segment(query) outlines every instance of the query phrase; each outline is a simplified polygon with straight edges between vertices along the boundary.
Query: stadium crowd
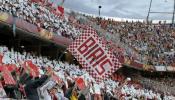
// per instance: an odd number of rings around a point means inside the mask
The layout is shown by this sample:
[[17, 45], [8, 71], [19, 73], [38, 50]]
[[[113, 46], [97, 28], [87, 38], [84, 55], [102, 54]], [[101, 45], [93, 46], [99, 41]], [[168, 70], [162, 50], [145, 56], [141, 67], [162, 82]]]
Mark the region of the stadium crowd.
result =
[[[96, 18], [89, 16], [84, 16], [87, 17], [93, 23], [99, 24], [101, 28], [105, 29], [108, 33], [108, 38], [112, 38], [115, 37], [117, 38], [115, 34], [118, 34], [120, 42], [126, 45], [127, 43], [130, 48], [131, 49], [125, 48], [125, 56], [130, 58], [132, 60], [137, 60], [145, 64], [157, 66], [173, 66], [175, 65], [174, 60], [175, 56], [174, 52], [174, 48], [175, 44], [174, 39], [175, 37], [174, 28], [169, 25], [165, 23], [154, 24], [150, 23], [149, 25], [143, 22], [118, 22], [111, 19], [106, 20], [106, 19], [95, 17]], [[75, 39], [82, 31], [83, 29], [79, 27], [77, 27], [77, 24], [81, 24], [78, 26], [83, 26], [82, 24], [78, 23], [78, 20], [74, 19], [73, 21], [69, 19], [71, 17], [67, 14], [63, 15], [62, 17], [55, 7], [46, 7], [49, 5], [44, 5], [40, 3], [36, 3], [29, 0], [1, 0], [0, 3], [0, 11], [7, 12], [17, 17], [25, 20], [36, 25], [40, 28], [43, 28], [48, 30], [59, 35], [64, 36], [71, 39]], [[77, 21], [76, 24], [73, 22]], [[134, 55], [133, 53], [134, 50]]]
[[[2, 83], [1, 92], [1, 98], [14, 98], [18, 99], [25, 98], [33, 100], [38, 100], [39, 98], [45, 100], [68, 100], [66, 99], [75, 100], [109, 100], [113, 99], [114, 100], [118, 98], [125, 100], [130, 100], [128, 99], [134, 98], [137, 100], [150, 99], [159, 100], [163, 100], [163, 98], [166, 100], [172, 100], [174, 96], [166, 94], [163, 95], [157, 92], [153, 92], [152, 90], [144, 89], [141, 84], [135, 83], [130, 78], [126, 78], [123, 80], [113, 81], [109, 79], [104, 81], [99, 84], [97, 84], [95, 80], [84, 70], [75, 65], [71, 65], [65, 62], [61, 62], [56, 60], [50, 60], [46, 57], [41, 56], [37, 56], [32, 53], [22, 52], [18, 52], [3, 46], [0, 47], [1, 63], [0, 65], [1, 77], [1, 85]], [[12, 75], [12, 79], [9, 83], [6, 77], [5, 79], [3, 67], [7, 67], [10, 72], [9, 76]], [[84, 81], [84, 85], [80, 84], [75, 80], [78, 78], [82, 78]], [[55, 75], [58, 78], [54, 78]], [[82, 89], [81, 86], [85, 86]], [[4, 93], [2, 91], [4, 87]]]
[[47, 30], [56, 34], [61, 35], [68, 38], [73, 39], [75, 39], [76, 36], [80, 34], [80, 29], [75, 28], [77, 27], [72, 26], [68, 20], [68, 16], [62, 16], [58, 10], [54, 7], [42, 4], [43, 3], [39, 3], [31, 2], [34, 0], [0, 0], [0, 11], [3, 12], [7, 12], [15, 17], [23, 19], [30, 23], [34, 24], [34, 25], [38, 26], [38, 30], [40, 28], [48, 29]]
[[[111, 19], [106, 20], [106, 19], [95, 17], [97, 18], [95, 18], [88, 16], [88, 17], [92, 22], [96, 22], [96, 24], [107, 31], [110, 37], [110, 38], [115, 37], [115, 33], [116, 34], [119, 34], [119, 38], [116, 37], [116, 38], [120, 40], [121, 43], [128, 44], [129, 47], [133, 49], [132, 51], [127, 50], [129, 49], [125, 49], [126, 51], [125, 56], [129, 56], [131, 60], [137, 60], [141, 62], [149, 65], [160, 66], [174, 66], [175, 62], [174, 60], [175, 56], [174, 52], [175, 44], [174, 39], [175, 41], [175, 29], [169, 24], [159, 22], [158, 24], [149, 23], [149, 24], [142, 22], [136, 21], [138, 22], [131, 22], [125, 21], [127, 22], [121, 22], [115, 21]], [[134, 50], [137, 52], [137, 55], [132, 55]]]
[[[33, 53], [21, 52], [23, 53], [17, 52], [4, 46], [0, 46], [0, 56], [1, 82], [2, 86], [1, 91], [1, 98], [13, 98], [18, 99], [25, 98], [33, 100], [38, 100], [39, 98], [45, 100], [65, 100], [69, 99], [74, 100], [93, 100], [107, 100], [114, 99], [127, 100], [131, 99], [142, 100], [146, 99], [163, 100], [171, 100], [175, 99], [171, 94], [164, 93], [164, 94], [159, 93], [152, 90], [143, 88], [141, 84], [135, 84], [130, 78], [126, 78], [123, 82], [120, 80], [113, 81], [109, 79], [105, 81], [98, 85], [93, 78], [89, 76], [89, 75], [85, 70], [79, 69], [79, 66], [71, 65], [65, 62], [64, 63], [56, 60], [50, 60], [46, 57], [41, 56], [37, 56]], [[126, 50], [124, 54], [132, 60], [135, 59], [146, 64], [158, 66], [160, 65], [165, 66], [175, 66], [174, 58], [175, 58], [174, 50], [175, 44], [174, 39], [175, 37], [174, 28], [169, 25], [158, 23], [160, 24], [152, 24], [148, 25], [142, 22], [119, 22], [111, 20], [108, 20], [90, 17], [87, 17], [94, 23], [98, 23], [103, 29], [107, 30], [110, 37], [108, 38], [112, 38], [115, 34], [119, 34], [119, 41], [126, 44], [139, 54], [136, 56], [130, 51]], [[48, 30], [61, 36], [68, 37], [66, 38], [74, 39], [82, 32], [82, 28], [74, 26], [75, 25], [68, 15], [61, 16], [56, 9], [42, 4], [33, 2], [29, 0], [0, 0], [0, 11], [7, 12], [15, 17], [23, 19], [30, 23], [35, 24], [39, 28], [43, 28]], [[4, 71], [3, 72], [4, 67], [7, 67], [13, 77], [12, 82], [9, 83], [3, 75]], [[82, 90], [76, 82], [76, 78], [81, 78], [84, 80], [85, 86]], [[33, 67], [28, 69], [28, 66], [33, 66]], [[37, 72], [32, 72], [35, 70]]]

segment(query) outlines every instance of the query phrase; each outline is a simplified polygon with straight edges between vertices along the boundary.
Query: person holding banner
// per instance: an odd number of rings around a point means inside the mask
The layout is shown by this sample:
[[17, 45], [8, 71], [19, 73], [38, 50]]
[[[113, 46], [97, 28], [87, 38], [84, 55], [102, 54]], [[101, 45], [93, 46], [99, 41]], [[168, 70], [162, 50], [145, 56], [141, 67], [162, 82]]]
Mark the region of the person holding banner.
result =
[[41, 76], [41, 78], [36, 78], [35, 80], [33, 79], [27, 81], [25, 87], [25, 88], [27, 99], [32, 100], [39, 100], [39, 95], [37, 91], [37, 88], [41, 86], [49, 77], [48, 75], [45, 75]]

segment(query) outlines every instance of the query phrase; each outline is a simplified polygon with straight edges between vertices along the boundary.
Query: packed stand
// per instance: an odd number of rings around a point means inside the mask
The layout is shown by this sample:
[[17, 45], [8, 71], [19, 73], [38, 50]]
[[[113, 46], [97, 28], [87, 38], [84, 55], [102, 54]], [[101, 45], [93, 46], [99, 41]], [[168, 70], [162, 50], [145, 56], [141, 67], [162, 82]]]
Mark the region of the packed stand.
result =
[[[109, 34], [107, 38], [111, 38], [116, 37], [116, 39], [119, 39], [121, 43], [125, 44], [130, 49], [126, 48], [125, 49], [125, 55], [126, 57], [130, 57], [131, 60], [137, 60], [141, 62], [149, 65], [160, 66], [174, 66], [175, 60], [174, 62], [175, 55], [174, 51], [175, 45], [175, 33], [174, 35], [175, 30], [174, 27], [173, 27], [169, 24], [159, 22], [158, 24], [154, 24], [150, 23], [149, 24], [142, 22], [131, 22], [125, 21], [127, 22], [121, 22], [115, 21], [112, 19], [108, 19], [108, 20], [101, 18], [96, 17], [96, 18], [91, 17], [87, 16], [91, 21], [96, 23], [102, 28], [106, 30], [107, 30], [108, 33], [106, 34]], [[118, 35], [115, 34], [119, 34], [119, 38]]]
[[69, 24], [71, 24], [68, 19], [68, 15], [62, 16], [56, 8], [48, 5], [49, 4], [45, 4], [32, 2], [34, 0], [0, 0], [0, 11], [2, 12], [6, 12], [14, 16], [25, 20], [26, 21], [35, 25], [38, 26], [38, 29], [43, 28], [49, 31], [57, 34], [71, 39], [75, 39], [77, 35], [78, 35], [81, 33], [79, 28], [77, 28], [72, 25]]
[[163, 94], [171, 94], [175, 95], [174, 92], [175, 94], [175, 88], [174, 84], [175, 82], [174, 78], [170, 77], [165, 75], [165, 77], [145, 77], [137, 75], [135, 78], [134, 76], [135, 80], [136, 80], [140, 82], [143, 86], [144, 87], [149, 89], [153, 89], [154, 91], [158, 91]]
[[[83, 100], [82, 98], [91, 100], [91, 98], [102, 99], [106, 100], [110, 98], [114, 99], [117, 98], [121, 98], [127, 100], [133, 98], [141, 100], [142, 99], [156, 99], [160, 100], [163, 99], [170, 100], [174, 96], [163, 94], [157, 93], [151, 90], [145, 89], [141, 86], [136, 85], [131, 82], [130, 83], [124, 82], [122, 83], [109, 80], [99, 85], [95, 83], [94, 79], [90, 77], [86, 71], [80, 70], [78, 66], [72, 65], [54, 60], [50, 60], [45, 57], [39, 56], [39, 57], [32, 53], [21, 52], [17, 52], [12, 49], [10, 50], [6, 47], [0, 47], [0, 55], [1, 66], [15, 66], [15, 69], [10, 70], [14, 79], [15, 79], [17, 86], [13, 84], [13, 88], [9, 87], [3, 82], [5, 78], [1, 77], [1, 83], [4, 88], [6, 93], [1, 97], [4, 98], [11, 97], [18, 98], [20, 96], [14, 96], [16, 93], [10, 92], [10, 88], [18, 92], [16, 92], [24, 97], [22, 98], [32, 99], [41, 98], [46, 100], [50, 100], [54, 98], [61, 98], [64, 100], [68, 99], [75, 100], [79, 99]], [[109, 32], [108, 34], [119, 34], [120, 42], [127, 44], [136, 51], [138, 52], [140, 58], [135, 58], [131, 57], [131, 51], [126, 51], [125, 55], [130, 57], [130, 59], [136, 59], [147, 64], [154, 65], [174, 65], [174, 48], [175, 44], [174, 39], [174, 29], [168, 25], [163, 24], [153, 25], [155, 24], [148, 25], [144, 23], [138, 22], [118, 22], [110, 20], [104, 20], [102, 19], [98, 20], [95, 18], [90, 18], [94, 22], [100, 23], [101, 27]], [[34, 3], [28, 0], [0, 0], [0, 11], [7, 12], [16, 17], [26, 20], [26, 21], [36, 25], [39, 27], [69, 38], [74, 39], [81, 33], [81, 27], [74, 27], [73, 21], [66, 16], [63, 17], [56, 14], [56, 9], [48, 9], [46, 6], [39, 3]], [[27, 70], [22, 66], [28, 66], [28, 63], [38, 68], [39, 74], [34, 73], [23, 70]], [[77, 85], [76, 80], [77, 76], [83, 78], [85, 83], [85, 88], [81, 90]], [[55, 80], [53, 74], [59, 77], [61, 81]], [[37, 92], [39, 87], [41, 92]], [[125, 81], [130, 81], [130, 78], [129, 78]], [[51, 68], [52, 71], [48, 70]], [[15, 74], [14, 72], [19, 72]]]
[[[61, 100], [69, 100], [67, 99], [74, 100], [93, 100], [91, 99], [100, 100], [111, 100], [111, 99], [115, 100], [118, 98], [125, 100], [127, 100], [130, 98], [134, 98], [140, 100], [143, 98], [147, 98], [151, 99], [156, 98], [157, 100], [161, 100], [161, 95], [150, 90], [144, 89], [140, 84], [136, 84], [132, 82], [130, 78], [124, 79], [124, 81], [119, 81], [106, 80], [99, 84], [97, 84], [93, 78], [84, 70], [79, 68], [78, 66], [72, 65], [55, 60], [50, 60], [46, 57], [41, 56], [37, 56], [33, 53], [21, 52], [17, 52], [4, 46], [0, 46], [0, 57], [1, 65], [0, 63], [1, 75], [1, 82], [2, 86], [1, 91], [3, 87], [5, 92], [0, 91], [3, 95], [1, 93], [1, 98], [12, 98], [19, 99], [23, 98], [24, 99], [39, 100], [39, 98], [45, 100]], [[4, 68], [8, 68], [10, 74], [7, 76], [9, 77], [12, 75], [13, 78], [11, 80], [7, 79], [4, 75]], [[167, 100], [172, 100], [167, 98], [173, 98], [173, 95], [164, 95], [163, 97]]]
[[[106, 35], [110, 38], [114, 38], [115, 37], [120, 40], [120, 42], [128, 45], [131, 49], [125, 49], [125, 56], [130, 58], [131, 60], [135, 59], [140, 61], [142, 63], [149, 64], [147, 65], [162, 66], [173, 66], [175, 65], [174, 60], [175, 56], [174, 51], [175, 44], [174, 39], [175, 37], [174, 32], [174, 28], [169, 25], [162, 23], [164, 24], [158, 23], [160, 24], [149, 24], [149, 25], [143, 22], [118, 22], [111, 19], [106, 20], [106, 19], [96, 17], [96, 18], [85, 16], [88, 17], [91, 21], [91, 22], [99, 24], [102, 29], [107, 30], [107, 33], [111, 35]], [[36, 3], [29, 0], [0, 0], [0, 11], [4, 12], [8, 12], [10, 14], [14, 16], [25, 20], [28, 22], [38, 26], [39, 28], [43, 28], [48, 30], [59, 35], [67, 37], [71, 39], [75, 39], [82, 31], [81, 25], [76, 19], [74, 20], [70, 20], [70, 16], [67, 15], [63, 16], [59, 15], [58, 11], [53, 7], [46, 7], [49, 5], [44, 5], [41, 3]], [[135, 53], [133, 52], [137, 52], [137, 54]]]

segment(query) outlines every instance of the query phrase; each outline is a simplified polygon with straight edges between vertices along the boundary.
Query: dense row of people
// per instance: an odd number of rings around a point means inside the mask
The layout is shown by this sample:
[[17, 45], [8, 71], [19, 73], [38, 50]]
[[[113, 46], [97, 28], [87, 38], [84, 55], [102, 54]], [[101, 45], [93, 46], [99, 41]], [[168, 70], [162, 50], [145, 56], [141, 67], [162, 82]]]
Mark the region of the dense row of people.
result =
[[[174, 92], [175, 88], [173, 84], [175, 83], [174, 75], [173, 77], [174, 74], [172, 73], [167, 74], [165, 73], [147, 73], [139, 72], [139, 71], [128, 75], [129, 76], [137, 82], [141, 83], [144, 88], [150, 89], [154, 91], [156, 91], [162, 94], [173, 94], [174, 96], [175, 90]], [[142, 75], [143, 74], [145, 75]]]
[[[27, 62], [25, 61], [29, 62], [33, 64], [37, 67], [39, 72], [39, 76], [31, 73], [30, 72], [34, 70], [29, 71], [29, 74], [33, 75], [29, 77], [25, 74], [21, 74], [24, 72], [21, 72], [18, 77], [20, 77], [20, 79], [15, 81], [20, 81], [16, 83], [18, 83], [22, 84], [24, 87], [26, 95], [25, 95], [27, 99], [34, 100], [40, 100], [37, 98], [43, 98], [43, 100], [53, 100], [54, 97], [55, 95], [57, 99], [54, 99], [55, 100], [60, 100], [62, 98], [61, 100], [66, 100], [66, 99], [77, 100], [72, 98], [76, 98], [78, 98], [78, 91], [77, 84], [75, 84], [75, 78], [80, 77], [81, 77], [84, 79], [88, 78], [89, 82], [94, 81], [85, 71], [81, 70], [79, 70], [78, 66], [72, 65], [67, 64], [69, 63], [65, 63], [59, 62], [55, 60], [50, 60], [46, 58], [48, 57], [38, 57], [31, 53], [25, 53], [27, 52], [19, 53], [21, 52], [16, 52], [12, 49], [10, 50], [6, 47], [2, 47], [0, 48], [1, 60], [1, 66], [10, 65], [15, 65], [17, 68], [18, 69], [25, 66], [23, 63]], [[54, 80], [53, 82], [53, 78], [50, 78], [51, 74], [55, 73], [58, 77], [59, 75], [60, 81], [56, 81]], [[38, 87], [42, 93], [41, 94], [41, 95], [37, 92], [36, 91]], [[48, 72], [48, 68], [50, 68], [54, 70], [54, 72]], [[8, 92], [5, 87], [6, 93], [7, 91], [7, 96], [9, 96]], [[53, 95], [52, 92], [55, 93], [56, 90], [56, 94]], [[32, 65], [28, 63], [30, 67]], [[98, 86], [98, 85], [94, 83], [94, 85]], [[86, 83], [86, 85], [89, 84], [91, 83]], [[98, 88], [95, 90], [99, 90]], [[27, 79], [25, 78], [28, 77]], [[91, 90], [86, 90], [89, 91]], [[81, 97], [80, 93], [79, 94]], [[18, 97], [17, 95], [16, 98]]]
[[[106, 80], [99, 84], [97, 84], [93, 78], [84, 70], [75, 65], [71, 65], [65, 62], [65, 63], [55, 60], [50, 60], [46, 57], [41, 56], [37, 56], [33, 53], [21, 52], [17, 52], [4, 46], [0, 46], [0, 63], [1, 61], [0, 67], [7, 67], [14, 79], [16, 85], [13, 84], [9, 85], [2, 74], [1, 79], [2, 87], [4, 87], [5, 95], [1, 95], [1, 98], [6, 97], [12, 98], [16, 98], [21, 99], [21, 97], [33, 100], [38, 100], [39, 98], [45, 100], [61, 100], [68, 100], [66, 99], [75, 100], [109, 100], [113, 99], [114, 100], [118, 98], [121, 99], [127, 100], [130, 98], [134, 98], [139, 100], [146, 99], [154, 99], [161, 100], [162, 98], [160, 94], [146, 89], [142, 88], [141, 84], [136, 84], [129, 78], [124, 79], [124, 81], [118, 81]], [[174, 97], [172, 95], [164, 95], [165, 100], [170, 100]], [[85, 85], [80, 85], [76, 80], [82, 78]], [[9, 92], [12, 90], [19, 91], [17, 92]], [[14, 68], [8, 68], [11, 66], [16, 67]], [[3, 70], [1, 70], [1, 73], [4, 73]], [[81, 86], [85, 86], [82, 89]], [[56, 78], [54, 78], [56, 74]]]
[[[78, 66], [72, 65], [54, 60], [50, 60], [45, 57], [39, 57], [32, 53], [21, 52], [16, 52], [12, 49], [10, 50], [6, 47], [0, 47], [0, 58], [1, 66], [13, 65], [17, 68], [11, 72], [13, 77], [17, 83], [17, 87], [15, 84], [15, 91], [21, 91], [16, 93], [23, 95], [23, 98], [33, 99], [37, 99], [41, 98], [45, 100], [50, 100], [52, 99], [57, 100], [61, 99], [65, 100], [68, 99], [75, 100], [79, 99], [82, 100], [83, 98], [88, 100], [95, 99], [103, 99], [103, 100], [120, 98], [125, 100], [134, 99], [138, 100], [147, 99], [156, 99], [160, 100], [164, 98], [166, 100], [170, 100], [175, 98], [172, 95], [168, 94], [163, 95], [144, 88], [140, 85], [131, 82], [127, 83], [130, 79], [129, 77], [125, 82], [108, 80], [101, 84], [100, 85], [96, 84], [94, 79], [84, 70], [80, 70]], [[167, 66], [171, 65], [174, 66], [175, 64], [174, 60], [175, 56], [174, 52], [175, 42], [174, 28], [169, 25], [158, 23], [160, 24], [152, 24], [148, 25], [142, 22], [118, 22], [108, 19], [110, 20], [88, 17], [93, 23], [98, 23], [104, 30], [108, 31], [108, 39], [115, 37], [119, 35], [119, 39], [121, 43], [127, 44], [132, 49], [125, 49], [125, 53], [120, 53], [116, 52], [116, 56], [123, 56], [120, 54], [124, 54], [132, 60], [134, 59], [146, 64], [158, 66], [160, 65]], [[71, 39], [75, 39], [82, 31], [82, 24], [76, 22], [76, 19], [71, 19], [71, 17], [67, 15], [63, 16], [60, 16], [56, 9], [51, 7], [47, 7], [39, 3], [35, 3], [28, 0], [0, 0], [0, 11], [7, 12], [15, 17], [17, 17], [25, 20], [28, 22], [38, 26], [39, 28], [43, 28], [48, 30], [59, 35], [64, 36]], [[22, 69], [26, 62], [38, 67], [38, 73], [27, 73], [28, 77], [24, 80], [25, 75], [26, 71], [20, 71], [19, 74], [14, 74], [13, 72]], [[10, 97], [19, 98], [19, 96], [15, 96], [15, 93], [9, 92], [9, 87], [3, 82], [5, 78], [2, 77], [1, 80], [6, 93], [1, 97]], [[83, 78], [85, 83], [85, 88], [81, 90], [77, 85], [76, 80], [77, 76]], [[60, 81], [54, 80], [54, 75], [58, 76], [62, 80]], [[138, 54], [133, 56], [133, 50]], [[158, 86], [157, 82], [153, 82], [151, 83]], [[120, 49], [119, 51], [122, 51], [119, 46], [114, 49]], [[146, 83], [150, 82], [147, 78], [145, 82]], [[49, 72], [50, 67], [53, 71]], [[39, 88], [40, 92], [36, 92]], [[4, 72], [1, 70], [2, 74]]]
[[153, 79], [147, 78], [143, 78], [143, 77], [139, 79], [142, 84], [143, 82], [143, 84], [145, 87], [154, 89], [156, 91], [161, 91], [161, 93], [169, 94], [173, 94], [172, 93], [174, 94], [174, 87], [175, 88], [173, 84], [174, 83], [174, 79], [169, 79], [165, 78], [167, 79], [156, 78], [158, 79], [154, 78]]
[[[90, 23], [98, 24], [102, 28], [107, 31], [108, 40], [115, 37], [122, 43], [126, 44], [129, 47], [125, 48], [125, 53], [124, 53], [126, 57], [128, 57], [132, 60], [138, 60], [142, 63], [149, 64], [147, 65], [161, 66], [159, 65], [168, 66], [173, 66], [175, 65], [174, 60], [175, 56], [174, 51], [175, 44], [174, 39], [175, 37], [174, 32], [174, 28], [164, 23], [154, 24], [149, 24], [149, 25], [143, 22], [118, 22], [111, 19], [106, 20], [106, 19], [96, 17], [84, 16], [86, 17], [92, 22]], [[82, 31], [83, 29], [82, 27], [83, 25], [79, 23], [78, 19], [74, 18], [74, 20], [70, 20], [71, 17], [67, 14], [64, 15], [66, 16], [61, 16], [57, 10], [57, 9], [51, 6], [47, 7], [49, 5], [44, 5], [41, 3], [37, 3], [33, 2], [30, 0], [0, 0], [0, 11], [7, 12], [11, 14], [12, 15], [25, 20], [41, 28], [47, 29], [48, 30], [59, 35], [64, 36], [71, 39], [75, 39]]]
[[47, 4], [46, 4], [31, 2], [34, 0], [0, 0], [0, 11], [5, 12], [7, 12], [15, 17], [17, 17], [26, 20], [26, 21], [35, 25], [39, 27], [37, 28], [43, 28], [48, 30], [49, 31], [68, 38], [73, 39], [78, 35], [80, 34], [80, 29], [75, 28], [74, 26], [70, 25], [70, 23], [68, 20], [68, 16], [62, 16], [59, 12], [57, 8], [50, 6], [49, 8]]
[[[157, 24], [149, 24], [142, 22], [121, 22], [115, 21], [111, 19], [106, 20], [106, 19], [95, 17], [95, 18], [87, 16], [89, 20], [93, 21], [91, 22], [96, 22], [99, 26], [107, 31], [109, 35], [108, 34], [108, 38], [112, 38], [115, 37], [120, 40], [120, 42], [126, 45], [132, 49], [132, 50], [125, 48], [126, 50], [125, 56], [129, 56], [131, 60], [135, 59], [143, 63], [156, 66], [161, 66], [159, 65], [168, 66], [174, 66], [175, 61], [174, 60], [175, 55], [174, 52], [175, 44], [174, 39], [175, 41], [174, 26], [173, 28], [170, 24], [162, 23], [161, 22]], [[116, 37], [116, 34], [119, 34], [119, 37]]]

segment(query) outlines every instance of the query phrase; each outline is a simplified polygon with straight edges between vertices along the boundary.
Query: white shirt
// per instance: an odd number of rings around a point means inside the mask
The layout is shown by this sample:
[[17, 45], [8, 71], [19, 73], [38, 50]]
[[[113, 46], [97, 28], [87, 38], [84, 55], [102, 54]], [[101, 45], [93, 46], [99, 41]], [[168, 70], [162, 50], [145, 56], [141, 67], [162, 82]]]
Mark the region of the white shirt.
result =
[[98, 84], [94, 84], [95, 93], [97, 94], [101, 94], [100, 90], [100, 86]]

